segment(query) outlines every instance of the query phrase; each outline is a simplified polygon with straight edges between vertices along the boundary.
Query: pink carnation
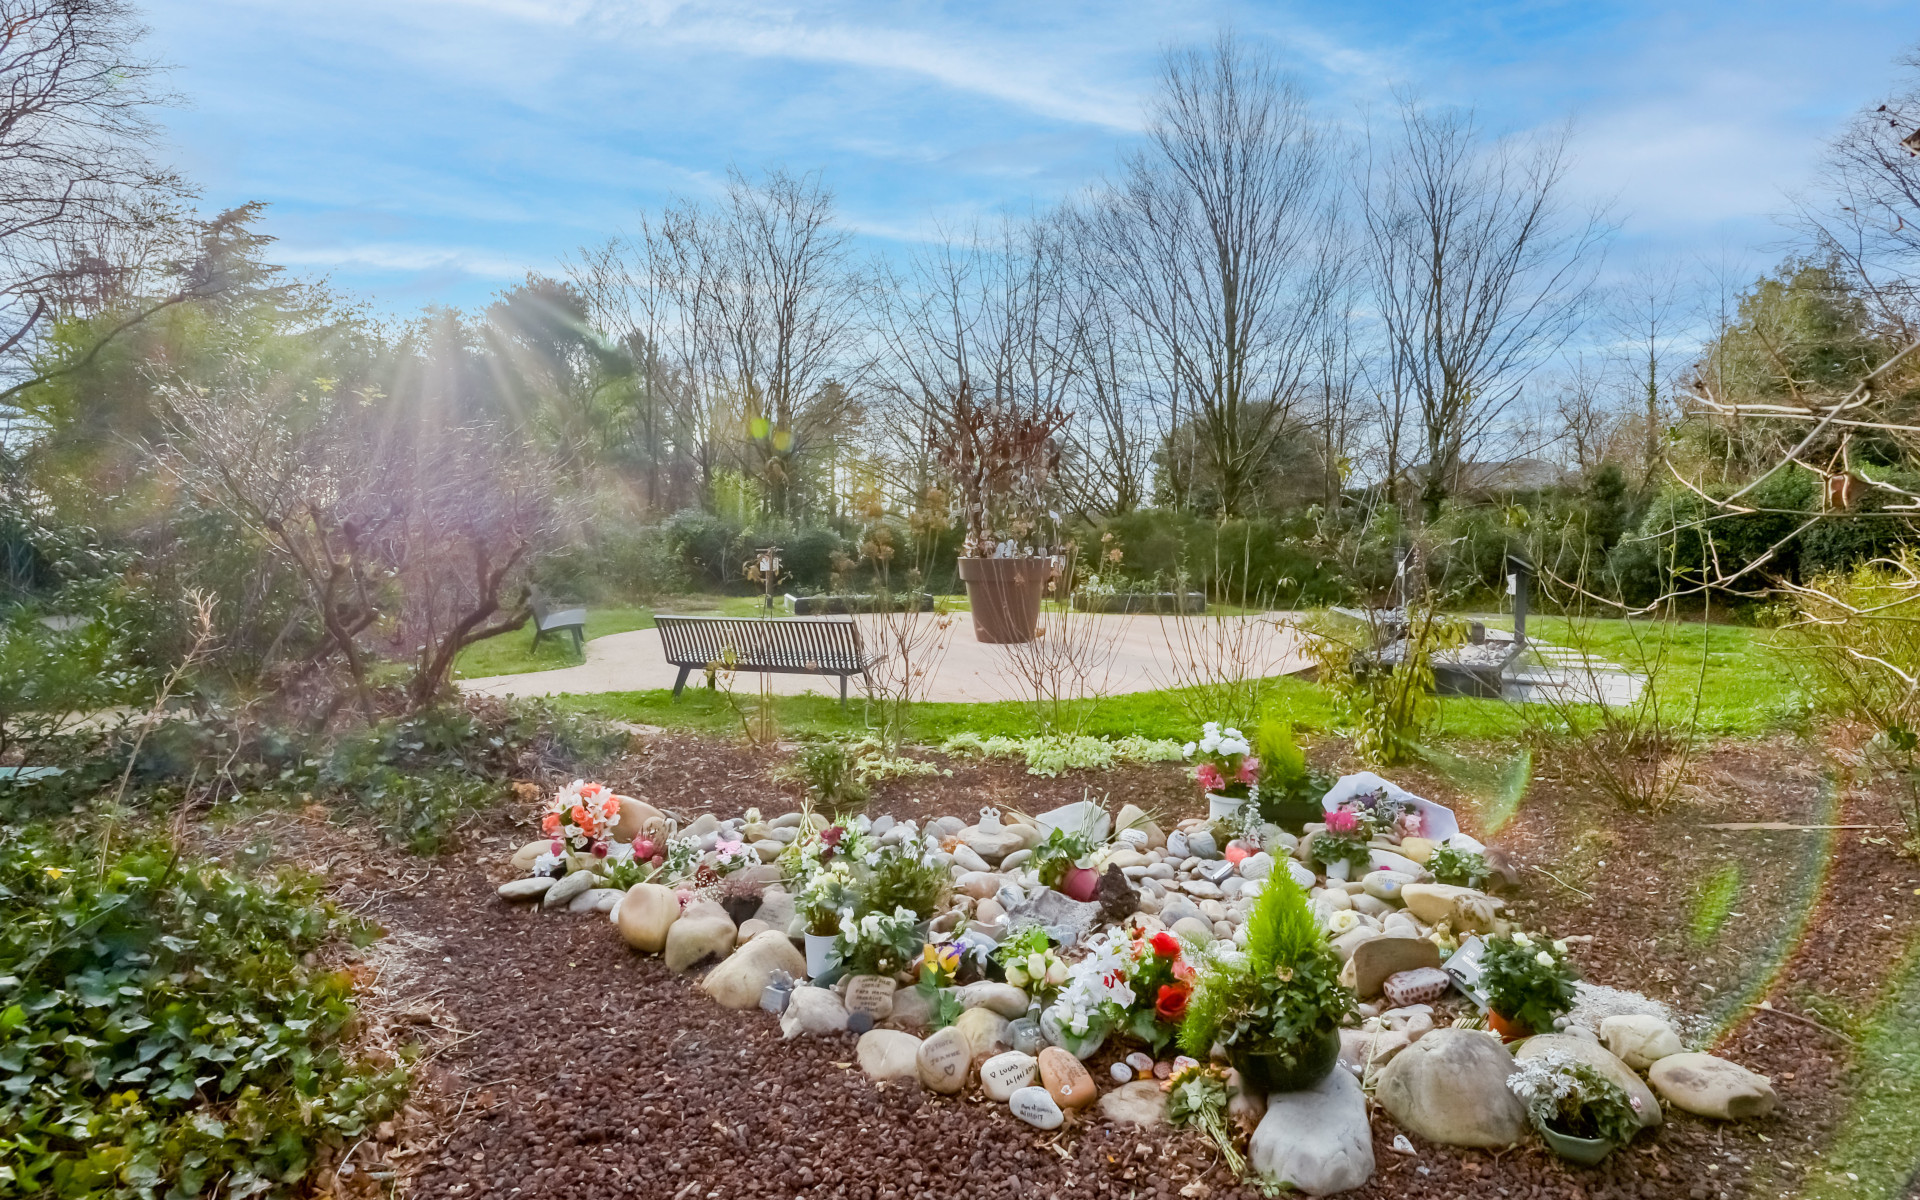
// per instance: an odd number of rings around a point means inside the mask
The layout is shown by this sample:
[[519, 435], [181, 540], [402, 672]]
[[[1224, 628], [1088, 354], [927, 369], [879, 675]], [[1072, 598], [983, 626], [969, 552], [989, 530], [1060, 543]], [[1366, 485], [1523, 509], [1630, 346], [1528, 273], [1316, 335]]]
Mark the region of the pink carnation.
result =
[[1259, 761], [1257, 757], [1249, 755], [1242, 758], [1237, 775], [1238, 782], [1251, 785], [1257, 782], [1259, 771]]
[[1223, 786], [1224, 781], [1218, 769], [1213, 763], [1208, 762], [1199, 764], [1195, 769], [1195, 778], [1204, 788], [1210, 791], [1215, 790]]
[[1356, 832], [1358, 828], [1358, 818], [1354, 813], [1343, 810], [1336, 810], [1326, 814], [1326, 824], [1329, 832], [1340, 835], [1347, 835]]

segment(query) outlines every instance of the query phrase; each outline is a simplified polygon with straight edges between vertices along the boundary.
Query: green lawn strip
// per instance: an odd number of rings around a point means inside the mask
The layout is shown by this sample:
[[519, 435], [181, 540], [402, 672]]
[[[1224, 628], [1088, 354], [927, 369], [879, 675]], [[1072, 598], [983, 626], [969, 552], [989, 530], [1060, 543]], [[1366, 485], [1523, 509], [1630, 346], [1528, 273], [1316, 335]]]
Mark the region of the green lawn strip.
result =
[[[676, 703], [670, 689], [568, 696], [556, 701], [570, 709], [616, 719], [677, 729], [708, 732], [737, 730], [740, 722], [724, 694], [707, 690], [696, 676]], [[1168, 690], [1109, 696], [1089, 704], [1080, 732], [1091, 736], [1117, 738], [1132, 735], [1189, 740], [1197, 736], [1197, 725], [1181, 706], [1181, 697]], [[921, 744], [936, 745], [961, 732], [1026, 739], [1036, 733], [1032, 708], [1019, 700], [970, 703], [919, 703], [912, 710], [912, 737]], [[836, 697], [825, 694], [836, 682], [826, 679], [819, 695], [776, 696], [776, 721], [784, 735], [803, 737], [859, 735], [872, 727], [867, 704], [855, 697], [842, 713]], [[1274, 681], [1273, 702], [1301, 731], [1326, 730], [1332, 718], [1323, 692], [1305, 681], [1285, 678]], [[755, 696], [752, 675], [741, 675], [736, 698], [744, 705]]]
[[1852, 1078], [1857, 1090], [1838, 1136], [1804, 1178], [1801, 1200], [1896, 1200], [1911, 1194], [1920, 1172], [1920, 1080], [1920, 942], [1911, 947], [1893, 977], [1885, 999], [1867, 1022], [1856, 1053]]
[[[537, 652], [532, 649], [532, 621], [464, 649], [456, 659], [455, 678], [468, 679], [551, 670], [578, 665], [585, 659], [574, 652], [570, 637], [550, 635], [543, 639]], [[653, 613], [741, 616], [756, 616], [761, 610], [761, 597], [742, 596], [694, 595], [666, 598], [653, 605], [587, 606], [586, 640], [639, 629], [653, 628]]]

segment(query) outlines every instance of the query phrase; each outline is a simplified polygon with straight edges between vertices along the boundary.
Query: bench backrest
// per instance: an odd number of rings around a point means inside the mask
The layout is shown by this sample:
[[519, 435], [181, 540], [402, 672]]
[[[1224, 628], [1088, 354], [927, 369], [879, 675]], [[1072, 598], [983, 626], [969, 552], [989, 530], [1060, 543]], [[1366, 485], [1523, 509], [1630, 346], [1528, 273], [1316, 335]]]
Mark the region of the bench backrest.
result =
[[844, 618], [785, 617], [768, 619], [696, 617], [659, 615], [654, 618], [666, 660], [673, 665], [703, 667], [731, 656], [740, 669], [779, 668], [788, 670], [860, 672], [868, 663], [856, 624]]

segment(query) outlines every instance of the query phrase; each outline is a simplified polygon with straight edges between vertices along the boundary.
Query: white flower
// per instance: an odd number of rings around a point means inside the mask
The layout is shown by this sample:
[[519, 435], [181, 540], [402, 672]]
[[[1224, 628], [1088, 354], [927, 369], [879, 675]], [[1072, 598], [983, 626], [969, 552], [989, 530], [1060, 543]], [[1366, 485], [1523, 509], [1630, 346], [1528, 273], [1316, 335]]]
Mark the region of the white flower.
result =
[[1210, 735], [1217, 735], [1221, 728], [1219, 722], [1207, 722], [1203, 724], [1203, 733]]
[[1182, 748], [1182, 754], [1183, 758], [1191, 758], [1197, 747], [1197, 742], [1188, 741]]
[[1555, 961], [1552, 955], [1547, 951], [1543, 950], [1535, 955], [1535, 961], [1544, 967], [1551, 968], [1555, 965]]
[[1563, 940], [1556, 940], [1553, 944], [1554, 950], [1561, 954], [1567, 953], [1567, 943]]
[[1523, 930], [1512, 934], [1512, 940], [1515, 944], [1524, 948], [1532, 946], [1531, 939]]
[[563, 861], [562, 857], [549, 853], [544, 853], [537, 857], [532, 866], [532, 874], [536, 876], [543, 876], [550, 875]]
[[1340, 909], [1329, 914], [1326, 927], [1329, 934], [1336, 937], [1349, 932], [1361, 924], [1361, 916], [1357, 911], [1350, 909]]

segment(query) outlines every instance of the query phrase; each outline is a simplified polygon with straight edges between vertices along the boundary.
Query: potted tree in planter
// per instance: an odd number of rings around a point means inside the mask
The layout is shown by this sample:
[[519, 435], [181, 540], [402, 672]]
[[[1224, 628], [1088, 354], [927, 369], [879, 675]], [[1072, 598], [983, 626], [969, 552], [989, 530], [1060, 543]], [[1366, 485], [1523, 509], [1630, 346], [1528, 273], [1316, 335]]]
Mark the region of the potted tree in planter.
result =
[[1326, 942], [1298, 884], [1281, 872], [1267, 879], [1247, 925], [1247, 945], [1245, 955], [1207, 960], [1188, 1001], [1178, 1040], [1186, 1053], [1205, 1062], [1216, 1044], [1223, 1048], [1249, 1089], [1258, 1095], [1313, 1087], [1332, 1070], [1339, 1056], [1339, 1026], [1354, 1013], [1354, 994], [1338, 981], [1342, 963]]
[[1485, 939], [1479, 983], [1488, 998], [1489, 1025], [1509, 1042], [1553, 1029], [1555, 1019], [1569, 1011], [1574, 1003], [1577, 974], [1567, 956], [1566, 943], [1518, 930], [1507, 936], [1494, 935]]
[[1042, 492], [1060, 457], [1055, 437], [1069, 416], [1055, 403], [1026, 406], [1009, 399], [978, 401], [970, 384], [962, 380], [933, 435], [933, 450], [942, 468], [953, 480], [961, 505], [966, 531], [957, 571], [968, 592], [976, 638], [987, 643], [1024, 643], [1034, 640], [1042, 596], [1055, 571], [1052, 556], [1033, 550]]
[[1259, 775], [1254, 794], [1262, 818], [1294, 834], [1300, 834], [1306, 824], [1323, 820], [1322, 798], [1329, 789], [1329, 783], [1310, 768], [1288, 722], [1270, 717], [1262, 721], [1256, 732], [1255, 743]]
[[1588, 1064], [1557, 1050], [1522, 1060], [1517, 1071], [1508, 1077], [1508, 1086], [1522, 1102], [1531, 1121], [1551, 1148], [1564, 1159], [1584, 1165], [1595, 1165], [1615, 1148], [1628, 1142], [1642, 1126], [1638, 1109], [1640, 1101]]

